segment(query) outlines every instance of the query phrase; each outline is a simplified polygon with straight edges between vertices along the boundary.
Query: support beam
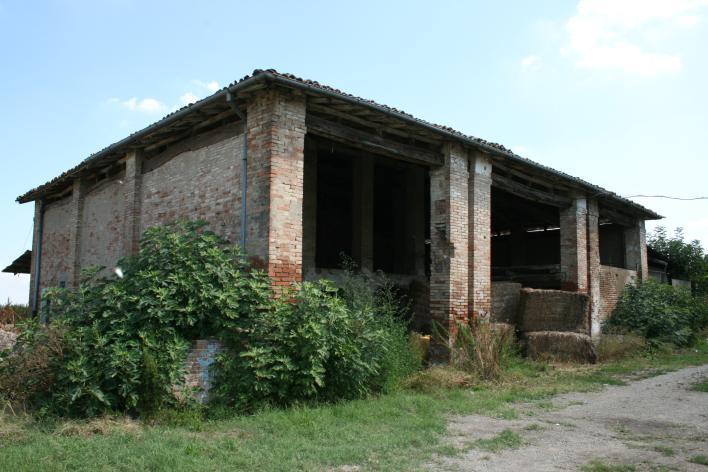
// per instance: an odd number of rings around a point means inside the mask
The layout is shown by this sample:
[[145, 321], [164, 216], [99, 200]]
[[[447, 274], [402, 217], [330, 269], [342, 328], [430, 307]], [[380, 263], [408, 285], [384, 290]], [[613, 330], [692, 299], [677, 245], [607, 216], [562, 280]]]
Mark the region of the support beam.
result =
[[[468, 271], [469, 221], [468, 216], [469, 182], [468, 159], [467, 152], [459, 145], [450, 143], [444, 146], [445, 161], [443, 166], [430, 169], [430, 198], [431, 206], [430, 227], [431, 249], [430, 288], [430, 313], [433, 324], [454, 335], [455, 321], [465, 321], [468, 317]], [[449, 344], [444, 340], [437, 339], [431, 348], [431, 360], [436, 361], [446, 360], [448, 354]]]
[[510, 178], [497, 174], [492, 174], [492, 182], [494, 186], [519, 197], [540, 203], [561, 208], [567, 208], [572, 204], [572, 200], [567, 197], [527, 186]]
[[587, 200], [583, 197], [577, 197], [569, 208], [560, 211], [561, 264], [561, 289], [571, 291], [586, 292], [588, 287], [587, 282], [588, 267], [587, 248]]
[[469, 209], [468, 213], [469, 221], [469, 240], [468, 277], [469, 315], [481, 319], [489, 319], [491, 312], [491, 185], [492, 165], [490, 157], [482, 153], [478, 152], [470, 156], [469, 163]]
[[383, 154], [395, 158], [427, 165], [442, 165], [443, 157], [440, 153], [426, 149], [397, 142], [372, 133], [356, 129], [314, 116], [307, 116], [307, 128], [308, 132], [354, 147], [375, 153]]
[[625, 230], [625, 261], [627, 269], [635, 270], [640, 280], [645, 281], [648, 277], [648, 270], [645, 223], [644, 220], [635, 220], [632, 226]]
[[373, 272], [374, 268], [373, 240], [374, 192], [374, 163], [371, 155], [366, 154], [353, 161], [353, 180], [352, 197], [353, 219], [352, 223], [353, 233], [352, 255], [355, 261], [359, 261], [361, 270]]
[[69, 219], [70, 223], [69, 236], [69, 251], [67, 257], [69, 271], [66, 282], [68, 287], [76, 288], [79, 286], [81, 277], [81, 265], [80, 261], [81, 249], [81, 227], [83, 219], [83, 211], [86, 188], [86, 184], [82, 179], [78, 178], [73, 181], [70, 214]]
[[587, 201], [587, 271], [590, 323], [590, 333], [591, 337], [596, 338], [600, 336], [601, 332], [601, 295], [599, 233], [599, 218], [598, 203], [596, 199], [591, 199]]
[[316, 143], [311, 139], [306, 138], [305, 143], [304, 179], [303, 212], [303, 274], [306, 278], [310, 274], [314, 274], [316, 267], [317, 222], [317, 194], [318, 152]]
[[143, 160], [142, 151], [138, 150], [134, 150], [129, 152], [126, 156], [125, 161], [125, 177], [123, 182], [125, 203], [124, 206], [124, 240], [122, 255], [127, 256], [132, 255], [137, 253], [139, 248], [141, 220], [142, 182], [142, 164]]

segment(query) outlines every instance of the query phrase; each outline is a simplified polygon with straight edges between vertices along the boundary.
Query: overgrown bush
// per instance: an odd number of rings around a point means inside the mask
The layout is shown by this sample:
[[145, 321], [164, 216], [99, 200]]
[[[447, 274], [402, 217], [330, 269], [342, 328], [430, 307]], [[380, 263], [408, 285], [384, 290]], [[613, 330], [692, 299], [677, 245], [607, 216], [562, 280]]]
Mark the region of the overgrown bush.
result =
[[603, 328], [605, 332], [622, 331], [639, 335], [652, 343], [668, 342], [680, 346], [691, 345], [696, 339], [696, 335], [708, 325], [708, 306], [703, 299], [692, 297], [688, 290], [676, 288], [650, 280], [635, 285], [628, 285], [624, 290], [611, 317], [606, 321]]
[[506, 326], [502, 325], [496, 326], [489, 322], [476, 319], [465, 323], [457, 322], [450, 358], [452, 365], [461, 370], [475, 374], [481, 378], [487, 380], [497, 379], [500, 375], [505, 359], [511, 354], [513, 338], [513, 331]]
[[419, 355], [410, 341], [401, 315], [403, 311], [391, 285], [381, 280], [378, 284], [368, 277], [348, 272], [339, 290], [333, 283], [326, 281], [301, 284], [294, 292], [283, 294], [274, 304], [273, 309], [256, 312], [254, 319], [246, 321], [242, 327], [230, 330], [225, 335], [229, 351], [218, 357], [214, 392], [218, 400], [244, 411], [251, 411], [265, 405], [286, 405], [296, 402], [363, 397], [370, 393], [390, 390], [420, 365]]
[[248, 411], [265, 404], [284, 405], [298, 401], [352, 398], [391, 389], [420, 362], [408, 339], [401, 304], [390, 283], [373, 283], [351, 272], [341, 290], [329, 282], [305, 283], [274, 298], [269, 277], [259, 271], [250, 269], [236, 248], [204, 228], [204, 223], [181, 221], [165, 227], [150, 228], [143, 236], [138, 255], [120, 262], [113, 278], [98, 278], [99, 268], [88, 272], [78, 290], [50, 289], [46, 296], [48, 326], [30, 322], [0, 370], [0, 395], [11, 403], [19, 403], [49, 414], [65, 416], [95, 416], [117, 412], [150, 416], [180, 404], [186, 354], [190, 340], [218, 335], [229, 349], [220, 356], [213, 391], [222, 402]]
[[37, 397], [47, 395], [55, 380], [56, 372], [64, 358], [66, 328], [62, 323], [58, 322], [48, 326], [42, 326], [33, 321], [29, 320], [21, 323], [16, 349], [12, 351], [0, 351], [0, 406], [8, 404], [12, 407], [26, 410]]
[[[72, 416], [93, 416], [113, 411], [149, 414], [160, 405], [174, 403], [173, 387], [181, 383], [183, 365], [189, 340], [218, 332], [267, 303], [270, 298], [270, 286], [267, 277], [258, 272], [249, 272], [237, 250], [215, 234], [204, 230], [204, 223], [182, 221], [168, 226], [151, 228], [144, 233], [138, 255], [119, 262], [119, 278], [97, 278], [97, 270], [89, 271], [78, 290], [52, 289], [47, 294], [50, 324], [47, 328], [35, 325], [25, 331], [15, 348], [18, 366], [44, 351], [37, 337], [60, 326], [64, 327], [60, 362], [51, 363], [50, 374], [42, 382], [43, 388], [34, 390], [25, 398], [31, 405], [53, 414]], [[6, 376], [8, 367], [2, 366], [0, 377]]]

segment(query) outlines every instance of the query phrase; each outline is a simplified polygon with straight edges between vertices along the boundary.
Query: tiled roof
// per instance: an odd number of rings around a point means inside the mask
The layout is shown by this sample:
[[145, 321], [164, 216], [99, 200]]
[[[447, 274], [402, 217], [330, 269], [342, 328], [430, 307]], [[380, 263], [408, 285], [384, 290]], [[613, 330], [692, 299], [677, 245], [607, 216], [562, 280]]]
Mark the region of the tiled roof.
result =
[[518, 155], [503, 145], [465, 134], [447, 126], [431, 123], [398, 109], [350, 94], [313, 80], [303, 79], [292, 74], [281, 73], [273, 69], [256, 69], [250, 76], [246, 76], [232, 83], [211, 95], [199, 101], [181, 108], [167, 115], [160, 120], [91, 155], [78, 165], [46, 183], [19, 196], [16, 201], [23, 203], [34, 200], [45, 191], [70, 178], [89, 166], [101, 166], [101, 160], [108, 157], [133, 143], [139, 138], [146, 135], [199, 108], [205, 104], [213, 102], [228, 91], [235, 92], [244, 87], [249, 86], [259, 81], [275, 82], [295, 88], [304, 88], [315, 93], [322, 93], [385, 113], [413, 124], [481, 148], [492, 153], [503, 156], [586, 188], [595, 195], [614, 200], [629, 207], [646, 218], [656, 219], [663, 218], [656, 213], [640, 205], [617, 194], [578, 178]]

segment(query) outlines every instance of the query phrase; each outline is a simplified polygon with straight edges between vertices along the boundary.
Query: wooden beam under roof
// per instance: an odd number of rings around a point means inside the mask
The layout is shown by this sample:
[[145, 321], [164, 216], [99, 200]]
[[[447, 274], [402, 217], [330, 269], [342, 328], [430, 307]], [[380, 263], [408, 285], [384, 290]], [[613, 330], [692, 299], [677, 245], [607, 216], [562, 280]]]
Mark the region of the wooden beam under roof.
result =
[[307, 132], [374, 153], [379, 153], [403, 160], [426, 165], [441, 165], [445, 162], [441, 152], [414, 146], [382, 137], [372, 133], [356, 129], [309, 114], [306, 119]]
[[565, 196], [534, 188], [505, 176], [496, 173], [492, 173], [492, 185], [519, 197], [540, 203], [561, 208], [565, 208], [571, 205], [571, 199]]

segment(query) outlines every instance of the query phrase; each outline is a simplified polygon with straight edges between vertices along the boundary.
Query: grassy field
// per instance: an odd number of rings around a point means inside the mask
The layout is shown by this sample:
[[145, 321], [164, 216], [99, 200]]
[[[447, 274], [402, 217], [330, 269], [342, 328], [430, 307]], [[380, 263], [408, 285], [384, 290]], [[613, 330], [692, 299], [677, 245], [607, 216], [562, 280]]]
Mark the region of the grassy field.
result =
[[189, 414], [166, 415], [160, 424], [147, 425], [125, 418], [105, 418], [89, 421], [32, 421], [23, 417], [7, 415], [0, 417], [0, 469], [9, 471], [42, 470], [58, 471], [63, 470], [257, 470], [261, 471], [324, 470], [356, 465], [364, 469], [389, 470], [414, 469], [436, 454], [453, 454], [441, 441], [449, 415], [476, 413], [512, 418], [516, 416], [515, 402], [543, 401], [555, 394], [571, 391], [589, 391], [687, 366], [708, 363], [708, 344], [704, 342], [695, 348], [673, 353], [666, 352], [650, 357], [641, 357], [595, 366], [556, 366], [519, 361], [505, 371], [503, 380], [493, 383], [476, 383], [469, 388], [405, 390], [389, 395], [333, 405], [305, 406], [283, 410], [262, 411], [256, 415], [205, 420]]

